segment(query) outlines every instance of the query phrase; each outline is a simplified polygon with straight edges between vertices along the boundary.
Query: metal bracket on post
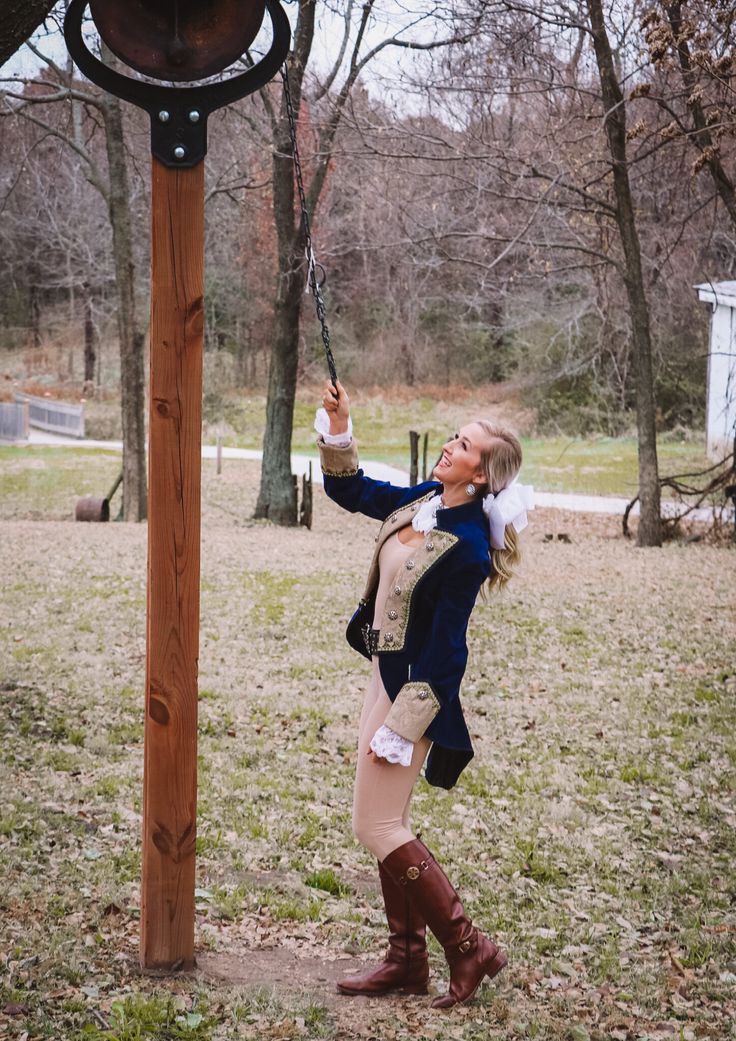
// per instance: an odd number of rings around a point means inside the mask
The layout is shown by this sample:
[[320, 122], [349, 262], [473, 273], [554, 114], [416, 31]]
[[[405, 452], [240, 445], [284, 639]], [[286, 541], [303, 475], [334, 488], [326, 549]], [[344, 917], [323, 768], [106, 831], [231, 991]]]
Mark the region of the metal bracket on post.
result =
[[291, 32], [288, 19], [278, 0], [265, 0], [265, 7], [272, 22], [273, 38], [269, 50], [257, 64], [244, 72], [221, 81], [190, 87], [167, 86], [126, 76], [107, 66], [90, 51], [83, 38], [82, 23], [88, 0], [71, 0], [64, 22], [64, 35], [69, 52], [82, 73], [104, 90], [147, 111], [151, 119], [151, 153], [168, 168], [193, 168], [205, 157], [207, 150], [207, 119], [212, 112], [260, 89], [275, 76], [288, 54]]

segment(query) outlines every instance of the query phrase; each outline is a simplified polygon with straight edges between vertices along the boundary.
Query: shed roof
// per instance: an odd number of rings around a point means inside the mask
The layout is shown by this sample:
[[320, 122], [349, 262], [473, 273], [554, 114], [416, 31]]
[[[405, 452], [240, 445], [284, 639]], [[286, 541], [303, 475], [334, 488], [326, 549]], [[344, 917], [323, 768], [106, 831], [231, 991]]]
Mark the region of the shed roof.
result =
[[736, 308], [736, 280], [730, 280], [713, 283], [709, 282], [699, 284], [694, 287], [698, 290], [699, 300], [715, 304], [725, 305]]

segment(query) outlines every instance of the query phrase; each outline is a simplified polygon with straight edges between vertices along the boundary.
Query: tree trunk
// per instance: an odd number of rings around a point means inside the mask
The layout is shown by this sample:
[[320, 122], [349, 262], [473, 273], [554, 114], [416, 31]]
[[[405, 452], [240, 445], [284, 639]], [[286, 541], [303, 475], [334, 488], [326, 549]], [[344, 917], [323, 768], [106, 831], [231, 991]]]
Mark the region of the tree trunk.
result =
[[124, 521], [143, 521], [147, 513], [147, 494], [145, 461], [144, 388], [144, 336], [136, 327], [134, 275], [129, 186], [125, 157], [121, 107], [119, 99], [109, 95], [101, 107], [105, 124], [109, 177], [109, 210], [113, 236], [113, 249], [118, 301], [117, 314], [119, 338], [123, 451], [123, 487]]
[[[274, 216], [278, 241], [278, 287], [276, 299], [275, 333], [270, 363], [266, 426], [260, 490], [255, 516], [268, 518], [283, 524], [297, 524], [296, 497], [290, 472], [290, 445], [298, 368], [299, 316], [305, 275], [304, 254], [306, 233], [301, 219], [295, 220], [294, 206], [295, 198], [293, 152], [284, 100], [277, 112], [265, 93], [264, 102], [271, 118], [273, 147], [272, 183]], [[306, 208], [312, 224], [326, 179], [342, 114], [357, 78], [366, 62], [386, 45], [400, 44], [393, 38], [375, 46], [360, 59], [359, 55], [373, 11], [374, 0], [367, 0], [362, 6], [359, 26], [354, 39], [345, 82], [335, 97], [331, 114], [319, 132], [316, 163], [306, 191]], [[293, 36], [293, 49], [288, 59], [289, 82], [295, 120], [299, 118], [304, 77], [314, 39], [316, 0], [298, 0], [297, 24]], [[342, 64], [348, 44], [348, 33], [324, 90], [330, 89]], [[465, 37], [456, 36], [426, 44], [409, 45], [431, 48], [464, 41]]]
[[5, 0], [0, 21], [0, 66], [4, 64], [22, 45], [35, 31], [54, 7], [55, 0]]
[[[271, 110], [273, 147], [272, 172], [272, 205], [277, 236], [278, 266], [273, 341], [269, 359], [268, 391], [260, 490], [255, 512], [255, 518], [267, 518], [281, 525], [296, 525], [298, 521], [296, 488], [291, 473], [291, 442], [298, 367], [299, 323], [304, 281], [302, 266], [304, 258], [305, 234], [300, 220], [295, 220], [295, 192], [293, 150], [284, 97], [278, 111]], [[299, 11], [292, 52], [288, 60], [289, 76], [295, 119], [299, 118], [303, 80], [314, 37], [315, 3], [311, 0], [299, 0]], [[319, 194], [318, 190], [311, 206], [313, 214]]]
[[[39, 287], [35, 280], [30, 282], [29, 290], [30, 302], [31, 322], [32, 344], [35, 350], [40, 349], [41, 339], [41, 312]], [[37, 271], [34, 271], [33, 279], [40, 277]]]
[[85, 394], [90, 395], [94, 393], [96, 358], [96, 338], [91, 305], [91, 292], [89, 286], [85, 285], [83, 289], [84, 321], [84, 382]]
[[626, 146], [626, 117], [625, 104], [616, 74], [609, 40], [605, 26], [601, 0], [586, 0], [589, 15], [605, 113], [605, 126], [612, 165], [617, 220], [625, 261], [625, 283], [629, 304], [633, 346], [636, 363], [636, 388], [640, 514], [638, 541], [639, 546], [660, 546], [662, 541], [655, 417], [655, 402], [649, 313], [642, 272], [640, 247], [628, 174]]
[[297, 373], [300, 306], [303, 284], [295, 269], [296, 265], [293, 249], [283, 252], [279, 250], [279, 284], [276, 303], [274, 336], [270, 361], [268, 391], [260, 490], [255, 512], [255, 518], [266, 518], [278, 524], [289, 526], [298, 524], [295, 489], [291, 471], [291, 444]]
[[266, 418], [260, 488], [255, 513], [255, 518], [266, 518], [278, 524], [289, 526], [298, 524], [297, 503], [291, 469], [291, 444], [298, 366], [299, 325], [303, 280], [300, 269], [304, 251], [303, 229], [294, 220], [295, 187], [294, 182], [293, 149], [283, 104], [274, 133], [274, 146], [272, 166], [273, 208], [278, 247], [278, 277], [274, 321], [274, 333], [270, 358]]

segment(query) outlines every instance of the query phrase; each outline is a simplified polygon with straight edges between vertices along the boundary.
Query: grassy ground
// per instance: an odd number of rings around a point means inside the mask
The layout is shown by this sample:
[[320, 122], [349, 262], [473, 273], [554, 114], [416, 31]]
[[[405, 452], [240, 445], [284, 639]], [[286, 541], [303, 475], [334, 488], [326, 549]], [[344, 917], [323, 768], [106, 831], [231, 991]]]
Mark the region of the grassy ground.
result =
[[[64, 519], [73, 516], [76, 500], [85, 495], [103, 496], [109, 491], [120, 469], [120, 453], [82, 449], [0, 446], [0, 517], [17, 516]], [[525, 459], [521, 479], [541, 490], [633, 497], [637, 489], [637, 447], [634, 439], [567, 440], [559, 438], [536, 439], [522, 438]], [[659, 447], [661, 474], [679, 473], [701, 469], [708, 465], [701, 450], [692, 442], [662, 440]], [[381, 437], [360, 439], [364, 456], [408, 468], [409, 461], [403, 435], [392, 441], [387, 425]], [[315, 455], [314, 439], [306, 424], [295, 431], [294, 450]], [[256, 438], [229, 438], [241, 447], [258, 447]], [[204, 435], [207, 443], [214, 443], [214, 436], [210, 430]], [[434, 444], [440, 445], [438, 433]]]
[[[601, 437], [594, 439], [567, 439], [563, 438], [523, 439], [525, 479], [541, 490], [561, 492], [575, 492], [599, 495], [613, 495], [633, 498], [638, 492], [638, 472], [637, 443], [635, 438], [610, 438]], [[669, 440], [662, 438], [657, 446], [661, 476], [701, 470], [708, 466], [704, 451], [698, 442]]]
[[[524, 570], [503, 596], [474, 612], [464, 700], [477, 757], [451, 793], [418, 784], [413, 821], [456, 882], [473, 916], [509, 949], [510, 968], [470, 1006], [447, 1015], [431, 1012], [427, 999], [337, 999], [333, 979], [383, 951], [384, 931], [374, 863], [349, 836], [355, 724], [368, 669], [341, 639], [370, 557], [375, 523], [343, 515], [317, 491], [314, 532], [250, 523], [258, 475], [254, 464], [227, 463], [220, 479], [206, 467], [204, 490], [196, 973], [170, 980], [143, 975], [137, 970], [145, 602], [145, 527], [20, 520], [29, 502], [27, 484], [3, 487], [0, 553], [4, 589], [0, 613], [0, 879], [0, 1036], [103, 1041], [331, 1038], [588, 1041], [729, 1039], [736, 1036], [736, 810], [733, 549], [690, 544], [644, 552], [616, 537], [616, 521], [537, 512], [527, 537]], [[82, 491], [105, 488], [117, 465], [98, 453], [81, 460], [90, 485], [81, 488], [76, 464], [49, 494], [58, 509]], [[445, 974], [443, 958], [432, 943], [433, 981], [440, 990]], [[543, 542], [544, 533], [565, 530], [573, 543]]]
[[[35, 446], [0, 446], [0, 518], [23, 517], [30, 519], [73, 519], [77, 499], [84, 496], [103, 497], [110, 491], [121, 469], [121, 453], [117, 451], [105, 451], [76, 448], [63, 448]], [[118, 493], [114, 501], [113, 512], [120, 502]]]
[[[534, 437], [534, 416], [520, 405], [511, 387], [501, 384], [478, 388], [444, 387], [350, 388], [356, 434], [364, 456], [409, 470], [409, 428], [428, 436], [428, 468], [438, 458], [443, 443], [459, 426], [482, 415], [506, 424], [521, 435], [524, 452], [523, 480], [545, 491], [634, 497], [638, 486], [637, 444], [635, 437], [606, 438]], [[213, 445], [219, 431], [226, 446], [261, 450], [265, 433], [265, 395], [228, 387], [218, 390], [207, 388], [204, 399], [204, 441]], [[80, 475], [70, 493], [66, 509], [73, 511], [74, 501], [83, 494], [104, 495], [115, 475], [92, 487], [89, 478], [98, 474], [94, 461], [90, 472], [85, 466], [89, 458], [55, 464], [53, 454], [33, 452], [37, 471], [20, 476], [12, 465], [24, 449], [10, 450], [0, 446], [0, 499], [9, 481], [11, 493], [21, 490], [18, 482], [27, 481], [31, 497], [44, 489], [61, 492], [72, 468], [79, 468]], [[664, 432], [658, 441], [660, 471], [663, 476], [702, 470], [706, 465], [703, 431]], [[96, 440], [120, 440], [120, 403], [111, 392], [85, 402], [87, 436]], [[293, 452], [314, 454], [314, 410], [323, 393], [321, 386], [299, 386], [294, 414]], [[79, 397], [67, 385], [59, 384], [48, 391], [63, 399]], [[27, 383], [29, 392], [44, 393], [44, 387]], [[45, 516], [42, 500], [29, 508]], [[44, 466], [55, 473], [41, 474]]]
[[[499, 397], [488, 400], [481, 394], [456, 394], [445, 399], [394, 392], [393, 396], [371, 393], [354, 395], [353, 410], [356, 434], [365, 456], [409, 469], [408, 431], [410, 427], [429, 437], [428, 463], [430, 467], [439, 454], [442, 444], [457, 427], [479, 416], [487, 416], [506, 423], [523, 434], [529, 425], [529, 418], [511, 401], [504, 398], [499, 387]], [[545, 490], [634, 497], [638, 486], [636, 439], [598, 437], [589, 439], [561, 437], [538, 438], [523, 436], [524, 460], [523, 479]], [[225, 443], [253, 448], [261, 448], [264, 426], [264, 399], [238, 396], [222, 406], [231, 426]], [[662, 475], [702, 469], [707, 464], [704, 453], [704, 437], [685, 438], [681, 435], [665, 435], [660, 439], [659, 450]], [[319, 392], [304, 394], [296, 403], [293, 443], [294, 451], [309, 452], [314, 450], [314, 404]]]

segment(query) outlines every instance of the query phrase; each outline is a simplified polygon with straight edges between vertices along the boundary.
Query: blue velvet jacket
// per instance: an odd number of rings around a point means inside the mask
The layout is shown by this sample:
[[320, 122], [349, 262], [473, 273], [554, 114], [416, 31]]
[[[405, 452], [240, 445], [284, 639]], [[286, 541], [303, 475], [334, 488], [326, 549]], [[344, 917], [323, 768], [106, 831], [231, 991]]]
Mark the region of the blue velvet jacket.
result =
[[[437, 511], [437, 524], [399, 569], [394, 579], [381, 618], [373, 623], [380, 633], [374, 651], [378, 656], [381, 676], [392, 705], [385, 724], [412, 742], [425, 734], [433, 741], [424, 775], [431, 785], [451, 789], [474, 753], [458, 695], [467, 660], [466, 630], [481, 585], [491, 574], [489, 531], [479, 498], [460, 506]], [[364, 594], [348, 626], [347, 637], [352, 646], [366, 654], [360, 630], [372, 621], [378, 581], [378, 555], [387, 538], [410, 522], [420, 503], [443, 489], [441, 484], [432, 481], [406, 489], [368, 478], [358, 467], [355, 443], [343, 449], [326, 446], [319, 440], [326, 494], [349, 512], [359, 512], [382, 522]]]

